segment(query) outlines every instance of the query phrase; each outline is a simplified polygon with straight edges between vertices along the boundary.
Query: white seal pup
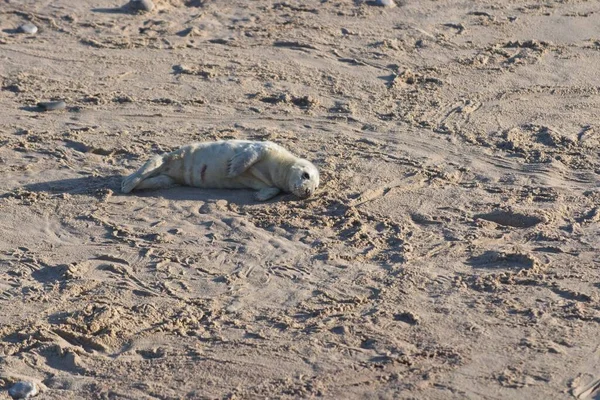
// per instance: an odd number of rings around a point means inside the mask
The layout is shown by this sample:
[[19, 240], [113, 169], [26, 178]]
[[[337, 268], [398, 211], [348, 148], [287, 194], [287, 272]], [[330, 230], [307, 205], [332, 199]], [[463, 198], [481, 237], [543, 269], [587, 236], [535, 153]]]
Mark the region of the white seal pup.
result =
[[271, 199], [282, 191], [293, 194], [301, 198], [306, 198], [312, 195], [319, 185], [319, 173], [317, 168], [308, 160], [297, 157], [282, 147], [272, 142], [266, 141], [228, 140], [224, 141], [193, 143], [182, 147], [170, 153], [154, 156], [143, 165], [139, 170], [124, 178], [121, 188], [123, 193], [128, 193], [135, 189], [154, 189], [165, 188], [179, 184], [202, 188], [227, 189], [249, 188], [257, 190], [256, 199], [262, 201]]

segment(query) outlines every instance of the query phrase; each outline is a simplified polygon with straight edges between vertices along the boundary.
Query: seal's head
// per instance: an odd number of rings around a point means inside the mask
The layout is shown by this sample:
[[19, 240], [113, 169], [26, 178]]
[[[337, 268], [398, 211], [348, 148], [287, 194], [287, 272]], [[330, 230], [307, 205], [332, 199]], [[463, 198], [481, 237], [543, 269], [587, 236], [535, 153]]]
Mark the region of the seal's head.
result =
[[290, 192], [301, 198], [307, 198], [314, 193], [319, 185], [319, 171], [312, 163], [304, 159], [298, 159], [291, 167], [288, 182]]

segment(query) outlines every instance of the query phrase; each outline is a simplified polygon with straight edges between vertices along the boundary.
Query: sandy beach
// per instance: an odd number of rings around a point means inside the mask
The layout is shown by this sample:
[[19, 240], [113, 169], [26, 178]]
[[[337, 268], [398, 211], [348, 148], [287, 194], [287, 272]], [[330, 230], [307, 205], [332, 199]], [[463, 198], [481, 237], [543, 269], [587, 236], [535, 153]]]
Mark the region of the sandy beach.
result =
[[[43, 399], [582, 399], [600, 400], [600, 3], [582, 0], [423, 0], [398, 0], [389, 7], [374, 1], [155, 0], [151, 11], [133, 11], [122, 0], [0, 0], [0, 399], [11, 399], [8, 390], [21, 380], [35, 383]], [[186, 187], [121, 194], [121, 178], [139, 168], [148, 158], [193, 142], [222, 139], [270, 140], [315, 163], [321, 172], [321, 187], [306, 201], [287, 194], [261, 204], [249, 190], [204, 190]], [[43, 111], [38, 102], [64, 100], [63, 109]], [[35, 25], [37, 32], [24, 33], [26, 22]]]

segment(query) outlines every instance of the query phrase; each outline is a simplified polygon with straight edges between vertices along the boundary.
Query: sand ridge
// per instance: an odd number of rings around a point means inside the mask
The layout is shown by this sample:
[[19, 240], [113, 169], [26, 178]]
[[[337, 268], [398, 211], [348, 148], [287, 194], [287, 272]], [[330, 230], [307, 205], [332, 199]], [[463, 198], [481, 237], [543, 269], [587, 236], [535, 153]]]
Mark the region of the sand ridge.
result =
[[[600, 319], [598, 267], [599, 191], [598, 118], [600, 90], [597, 4], [584, 1], [397, 1], [394, 9], [360, 1], [231, 2], [158, 0], [150, 13], [130, 13], [117, 1], [4, 1], [0, 5], [0, 230], [0, 384], [6, 388], [24, 378], [37, 382], [48, 399], [113, 398], [490, 398], [598, 398], [600, 358], [597, 335]], [[189, 142], [219, 139], [271, 140], [314, 162], [321, 170], [321, 189], [307, 201], [283, 195], [265, 204], [254, 202], [251, 192], [179, 188], [128, 195], [119, 194], [121, 178], [137, 169], [150, 155], [170, 151]], [[40, 112], [37, 102], [64, 99], [66, 110]], [[27, 21], [40, 28], [33, 36], [14, 31]]]

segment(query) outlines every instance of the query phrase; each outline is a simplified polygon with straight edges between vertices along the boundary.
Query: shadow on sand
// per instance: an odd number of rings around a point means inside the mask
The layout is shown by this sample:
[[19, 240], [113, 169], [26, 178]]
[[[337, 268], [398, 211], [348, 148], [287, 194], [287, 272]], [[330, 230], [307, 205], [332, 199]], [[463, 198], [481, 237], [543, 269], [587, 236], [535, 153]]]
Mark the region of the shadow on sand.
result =
[[111, 8], [94, 8], [90, 10], [93, 12], [112, 14], [135, 14], [136, 12], [126, 5], [126, 6], [117, 7]]
[[[64, 193], [73, 195], [84, 194], [93, 194], [99, 190], [108, 189], [112, 190], [117, 197], [161, 198], [169, 200], [198, 201], [209, 203], [224, 200], [235, 205], [248, 205], [260, 203], [254, 197], [255, 192], [251, 190], [239, 189], [235, 190], [219, 189], [205, 189], [183, 186], [175, 186], [167, 189], [134, 191], [128, 194], [121, 193], [120, 188], [122, 175], [111, 175], [109, 176], [88, 176], [29, 184], [22, 187], [27, 190], [34, 192], [45, 192], [55, 194]], [[292, 202], [296, 200], [295, 196], [283, 194], [266, 203], [275, 202]]]

